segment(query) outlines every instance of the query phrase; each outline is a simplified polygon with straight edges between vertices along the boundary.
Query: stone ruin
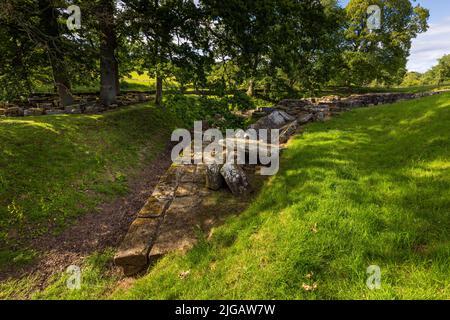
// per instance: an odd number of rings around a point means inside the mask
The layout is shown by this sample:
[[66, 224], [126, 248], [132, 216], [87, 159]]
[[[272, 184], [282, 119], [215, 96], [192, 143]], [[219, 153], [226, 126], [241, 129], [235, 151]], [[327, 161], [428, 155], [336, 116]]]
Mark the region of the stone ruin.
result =
[[[230, 214], [239, 214], [252, 199], [247, 196], [265, 181], [259, 174], [261, 166], [239, 166], [234, 164], [216, 165], [174, 165], [169, 168], [156, 187], [152, 195], [138, 214], [114, 257], [115, 265], [122, 267], [126, 276], [132, 276], [146, 270], [149, 265], [165, 254], [179, 250], [184, 251], [192, 247], [198, 240], [197, 228], [207, 231]], [[304, 125], [313, 121], [325, 121], [334, 115], [356, 108], [390, 103], [438, 94], [444, 91], [414, 94], [396, 93], [355, 95], [345, 98], [331, 96], [318, 99], [289, 99], [283, 100], [273, 107], [260, 108], [253, 113], [259, 119], [249, 128], [260, 129], [280, 129], [280, 144], [284, 144]], [[237, 196], [241, 197], [237, 203], [233, 198]]]
[[60, 103], [58, 95], [48, 94], [37, 94], [28, 98], [26, 102], [18, 101], [11, 103], [0, 103], [0, 116], [16, 117], [27, 116], [53, 115], [58, 114], [94, 114], [124, 106], [150, 101], [153, 97], [147, 93], [137, 92], [126, 92], [117, 96], [117, 103], [112, 105], [107, 108], [102, 105], [97, 94], [81, 94], [74, 97], [75, 104], [63, 108]]

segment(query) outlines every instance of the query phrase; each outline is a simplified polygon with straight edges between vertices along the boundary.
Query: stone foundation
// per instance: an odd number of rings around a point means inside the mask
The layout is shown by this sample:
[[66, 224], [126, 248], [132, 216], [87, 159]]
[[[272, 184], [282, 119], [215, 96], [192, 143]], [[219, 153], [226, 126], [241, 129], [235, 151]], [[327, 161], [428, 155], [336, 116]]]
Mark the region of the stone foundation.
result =
[[101, 113], [108, 110], [115, 109], [119, 107], [150, 101], [153, 97], [147, 93], [130, 92], [117, 95], [117, 103], [106, 108], [101, 104], [98, 96], [91, 94], [82, 94], [74, 97], [76, 102], [72, 105], [65, 108], [61, 107], [59, 99], [57, 95], [43, 94], [38, 95], [28, 98], [27, 102], [18, 101], [11, 103], [0, 103], [0, 116], [18, 117], [25, 116], [53, 115], [60, 114], [80, 114], [84, 113], [89, 114]]

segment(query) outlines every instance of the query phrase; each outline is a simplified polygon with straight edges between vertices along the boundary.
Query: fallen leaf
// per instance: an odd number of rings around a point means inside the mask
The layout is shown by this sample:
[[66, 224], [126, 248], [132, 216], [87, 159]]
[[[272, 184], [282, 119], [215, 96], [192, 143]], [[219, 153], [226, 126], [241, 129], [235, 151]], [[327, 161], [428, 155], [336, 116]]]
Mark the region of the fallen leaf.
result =
[[314, 291], [316, 290], [318, 286], [317, 283], [312, 283], [314, 284], [310, 285], [303, 283], [303, 285], [302, 286], [305, 291]]
[[190, 271], [189, 269], [188, 271], [187, 271], [180, 273], [179, 278], [181, 279], [185, 279], [188, 275], [189, 277]]

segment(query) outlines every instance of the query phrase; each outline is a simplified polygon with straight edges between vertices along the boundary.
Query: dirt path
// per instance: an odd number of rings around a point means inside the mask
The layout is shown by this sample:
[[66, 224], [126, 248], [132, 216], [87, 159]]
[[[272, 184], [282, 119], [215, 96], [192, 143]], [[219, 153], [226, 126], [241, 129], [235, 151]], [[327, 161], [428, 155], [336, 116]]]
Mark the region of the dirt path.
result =
[[98, 207], [98, 212], [89, 213], [80, 217], [69, 227], [60, 234], [56, 236], [49, 234], [31, 241], [30, 247], [36, 250], [40, 255], [34, 263], [18, 270], [16, 268], [0, 273], [0, 281], [13, 278], [17, 279], [27, 275], [37, 276], [38, 280], [36, 290], [44, 289], [51, 275], [65, 270], [69, 265], [77, 265], [94, 252], [100, 252], [108, 248], [115, 248], [120, 244], [136, 214], [143, 206], [161, 177], [171, 164], [170, 153], [172, 145], [168, 145], [151, 163], [140, 170], [129, 184], [129, 192], [127, 196], [119, 198], [111, 202], [105, 203]]

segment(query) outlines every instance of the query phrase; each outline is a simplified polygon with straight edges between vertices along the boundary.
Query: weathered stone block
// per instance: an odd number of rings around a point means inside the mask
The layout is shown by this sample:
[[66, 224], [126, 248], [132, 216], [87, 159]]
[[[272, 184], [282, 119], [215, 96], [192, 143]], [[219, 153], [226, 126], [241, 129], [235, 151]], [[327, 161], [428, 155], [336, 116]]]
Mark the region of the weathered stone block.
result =
[[297, 121], [293, 121], [285, 126], [280, 130], [280, 137], [279, 135], [280, 144], [284, 144], [285, 143], [289, 140], [291, 136], [295, 134], [298, 128], [298, 123]]
[[17, 106], [13, 106], [15, 107], [11, 107], [7, 108], [4, 114], [5, 116], [14, 117], [19, 117], [24, 115], [24, 110], [21, 108]]
[[46, 110], [46, 115], [54, 115], [65, 114], [65, 111], [63, 110]]
[[157, 233], [160, 224], [162, 220], [159, 218], [153, 219], [137, 218], [132, 224], [125, 238], [119, 248], [114, 258], [115, 265], [122, 267], [125, 275], [130, 276], [134, 275], [144, 270], [148, 265], [148, 255], [151, 249]]
[[198, 190], [198, 186], [196, 184], [188, 182], [189, 183], [182, 183], [179, 185], [178, 186], [175, 192], [175, 198], [183, 197], [194, 196], [196, 195]]
[[256, 129], [254, 130], [263, 129], [278, 129], [290, 121], [292, 121], [296, 119], [283, 111], [276, 110], [267, 116], [260, 119], [257, 122], [250, 126], [251, 129]]
[[24, 116], [39, 116], [44, 114], [44, 109], [40, 108], [30, 108], [25, 110], [24, 111]]
[[196, 243], [197, 239], [196, 227], [199, 223], [199, 218], [196, 212], [196, 208], [201, 204], [201, 199], [197, 196], [175, 198], [167, 211], [158, 232], [157, 239], [154, 243], [148, 256], [149, 262], [161, 256], [174, 251], [181, 251], [189, 249]]
[[247, 194], [251, 192], [251, 187], [246, 175], [244, 171], [237, 165], [233, 163], [226, 163], [221, 169], [220, 171], [226, 183], [230, 189], [233, 194], [237, 196]]
[[311, 113], [306, 113], [308, 114], [303, 114], [299, 116], [297, 121], [298, 121], [299, 124], [305, 124], [314, 120], [314, 115]]
[[170, 203], [170, 200], [160, 199], [154, 198], [156, 197], [151, 196], [146, 203], [139, 213], [137, 217], [144, 218], [156, 218], [162, 216], [168, 208]]
[[216, 191], [220, 189], [224, 186], [225, 182], [220, 172], [222, 166], [218, 164], [211, 164], [206, 166], [206, 185], [208, 189], [214, 190]]
[[69, 106], [65, 107], [65, 113], [70, 114], [78, 114], [82, 113], [81, 108], [81, 106], [79, 105], [71, 105], [73, 106]]

